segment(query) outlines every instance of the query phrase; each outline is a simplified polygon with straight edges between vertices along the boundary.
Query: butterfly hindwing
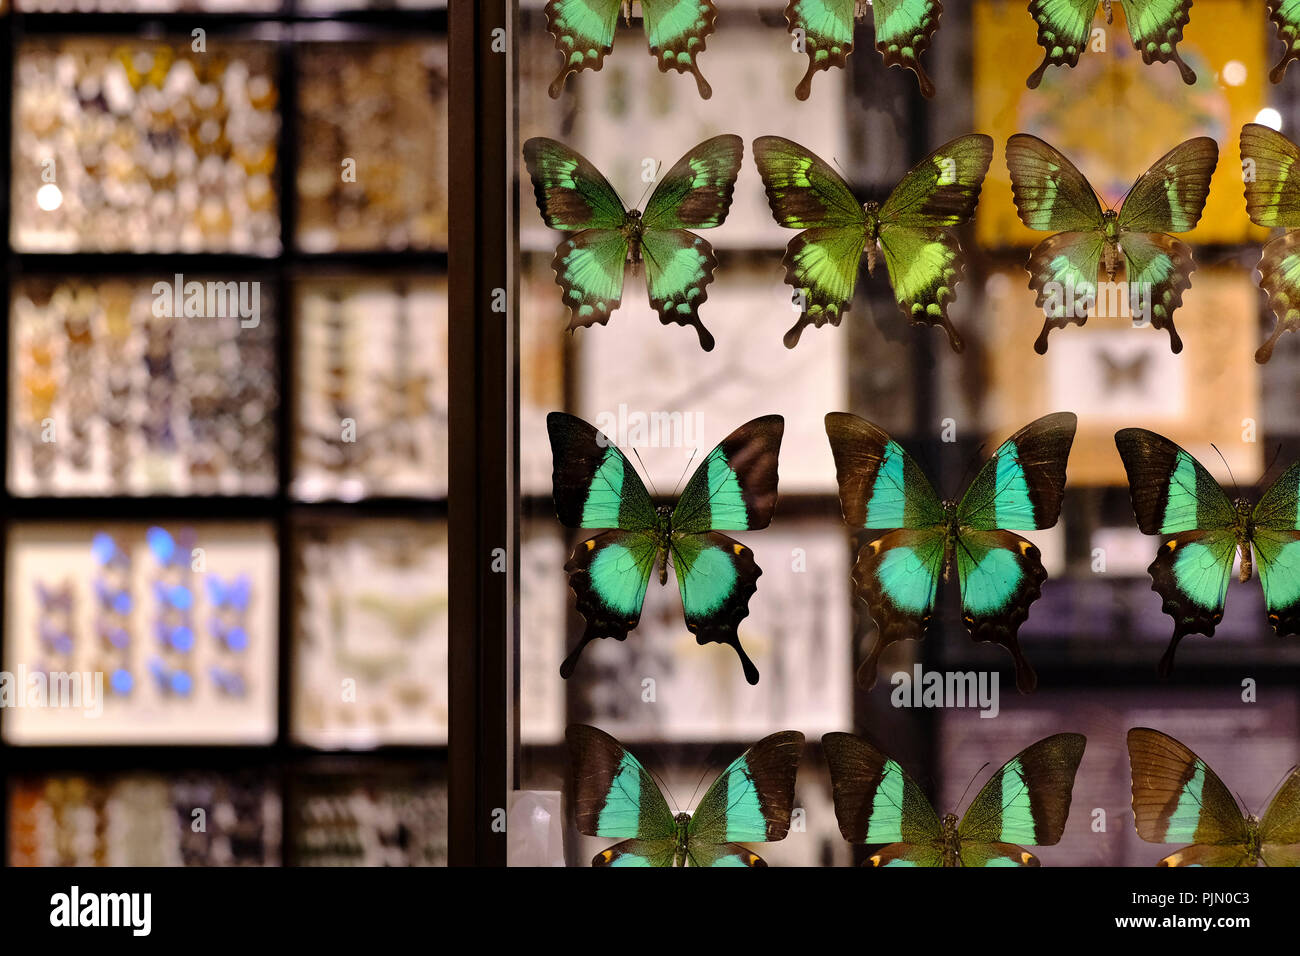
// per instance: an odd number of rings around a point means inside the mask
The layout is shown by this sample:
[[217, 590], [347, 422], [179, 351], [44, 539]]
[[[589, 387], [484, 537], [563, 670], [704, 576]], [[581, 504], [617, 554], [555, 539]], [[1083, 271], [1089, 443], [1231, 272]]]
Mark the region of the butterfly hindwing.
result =
[[672, 526], [676, 532], [699, 533], [711, 530], [755, 530], [768, 527], [777, 502], [779, 450], [784, 432], [784, 419], [777, 414], [753, 419], [734, 431], [711, 451], [696, 469], [683, 491], [672, 515]]
[[[1001, 767], [982, 788], [962, 818], [958, 828], [965, 856], [967, 844], [1023, 844], [1033, 846], [1050, 846], [1060, 842], [1068, 817], [1075, 777], [1086, 746], [1086, 738], [1081, 734], [1063, 733], [1045, 738], [1026, 748]], [[1006, 858], [999, 848], [989, 859]]]
[[1121, 248], [1125, 261], [1130, 304], [1134, 302], [1134, 293], [1141, 293], [1136, 300], [1139, 306], [1145, 304], [1149, 309], [1149, 324], [1156, 330], [1166, 330], [1169, 334], [1171, 351], [1176, 354], [1182, 351], [1182, 341], [1175, 328], [1173, 316], [1181, 304], [1182, 294], [1190, 285], [1190, 276], [1195, 267], [1192, 251], [1188, 245], [1167, 234], [1126, 232], [1121, 239]]
[[834, 806], [840, 831], [846, 841], [857, 844], [889, 843], [932, 847], [943, 842], [940, 819], [923, 792], [898, 763], [858, 736], [839, 732], [823, 735], [822, 743], [831, 776]]
[[887, 67], [898, 66], [913, 71], [917, 78], [920, 91], [927, 99], [935, 95], [934, 85], [920, 61], [921, 56], [929, 47], [933, 36], [939, 27], [943, 8], [940, 0], [876, 0], [873, 4], [876, 45]]
[[1276, 325], [1269, 337], [1256, 352], [1256, 361], [1262, 365], [1269, 360], [1280, 336], [1286, 332], [1300, 329], [1300, 230], [1294, 230], [1267, 242], [1263, 248], [1259, 265], [1260, 285], [1268, 295], [1269, 306], [1276, 318]]
[[592, 867], [674, 867], [677, 842], [675, 837], [648, 840], [632, 839], [621, 842], [597, 854], [592, 861]]
[[796, 89], [796, 98], [806, 101], [810, 95], [813, 76], [819, 71], [843, 67], [853, 50], [855, 23], [860, 4], [855, 0], [789, 0], [784, 13], [790, 32], [797, 37], [801, 37], [809, 62], [808, 70]]
[[556, 47], [563, 55], [563, 64], [559, 73], [551, 84], [548, 91], [551, 98], [558, 98], [569, 75], [586, 69], [599, 70], [605, 57], [612, 51], [622, 0], [548, 0], [544, 9], [548, 30], [554, 38]]
[[[1091, 35], [1091, 28], [1098, 0], [1031, 0], [1029, 10], [1038, 27], [1037, 43], [1045, 50], [1044, 60], [1027, 80], [1028, 88], [1037, 88], [1047, 67], [1054, 65], [1075, 66]], [[1176, 46], [1189, 19], [1190, 0], [1120, 0], [1123, 6], [1131, 40], [1146, 64], [1176, 62], [1184, 83], [1195, 83], [1195, 74], [1179, 56]], [[1108, 23], [1111, 11], [1107, 5]]]
[[646, 266], [647, 290], [651, 307], [658, 313], [661, 323], [695, 327], [703, 351], [711, 351], [715, 343], [713, 336], [704, 326], [699, 316], [699, 307], [707, 298], [707, 287], [712, 281], [717, 265], [716, 255], [707, 241], [686, 229], [647, 231], [642, 238], [642, 252]]
[[756, 580], [762, 573], [748, 547], [719, 532], [674, 534], [670, 550], [682, 601], [687, 628], [696, 638], [698, 644], [719, 643], [731, 646], [739, 657], [747, 682], [752, 685], [759, 681], [759, 672], [742, 647], [738, 634], [738, 626], [748, 614], [748, 602], [757, 589]]
[[1037, 26], [1037, 42], [1045, 51], [1044, 60], [1026, 81], [1028, 88], [1037, 89], [1048, 66], [1076, 66], [1091, 34], [1091, 27], [1098, 4], [1097, 0], [1030, 0], [1029, 11]]
[[[1132, 805], [1137, 832], [1143, 840], [1156, 843], [1191, 843], [1214, 847], [1236, 847], [1243, 855], [1248, 834], [1246, 821], [1225, 785], [1208, 765], [1183, 744], [1166, 734], [1147, 728], [1133, 728], [1128, 732], [1127, 741], [1132, 777]], [[1175, 860], [1181, 854], [1173, 854], [1162, 865], [1190, 865], [1185, 859]]]
[[661, 72], [675, 70], [680, 73], [691, 73], [696, 80], [698, 92], [702, 99], [709, 99], [713, 91], [700, 72], [697, 56], [705, 50], [707, 37], [715, 31], [717, 11], [713, 0], [641, 0], [645, 31], [651, 54], [655, 58]]
[[692, 842], [687, 852], [687, 865], [694, 867], [767, 867], [766, 863], [760, 856], [738, 843], [704, 844], [697, 845]]
[[688, 823], [688, 833], [691, 853], [697, 853], [708, 847], [732, 843], [773, 842], [784, 839], [789, 830], [793, 806], [796, 774], [804, 743], [803, 734], [793, 731], [782, 731], [763, 738], [730, 764], [707, 790]]
[[[675, 840], [676, 828], [674, 817], [661, 791], [641, 762], [608, 733], [587, 725], [571, 725], [565, 730], [573, 776], [575, 817], [579, 832], [592, 836], [655, 842]], [[622, 852], [636, 853], [650, 848], [629, 848]]]
[[1281, 58], [1270, 71], [1269, 77], [1271, 82], [1280, 83], [1291, 61], [1300, 57], [1300, 0], [1268, 0], [1268, 12], [1269, 18], [1276, 28], [1278, 37], [1285, 44]]
[[1266, 612], [1270, 623], [1279, 635], [1300, 634], [1300, 463], [1296, 463], [1279, 476], [1261, 497], [1253, 513], [1253, 546], [1265, 598]]
[[875, 685], [879, 657], [888, 646], [899, 641], [923, 639], [932, 619], [938, 591], [938, 584], [944, 569], [946, 544], [944, 530], [901, 528], [885, 532], [869, 540], [860, 550], [852, 572], [856, 595], [865, 602], [879, 633], [875, 643], [860, 665], [857, 678], [860, 685], [869, 689]]
[[583, 638], [561, 665], [561, 675], [566, 679], [571, 676], [586, 645], [596, 639], [607, 638], [623, 640], [639, 623], [647, 588], [661, 554], [659, 542], [651, 532], [612, 530], [580, 542], [565, 566], [576, 601], [576, 608], [586, 621]]
[[1036, 687], [1037, 677], [1018, 644], [1018, 630], [1027, 618], [1030, 606], [1041, 596], [1041, 586], [1048, 576], [1042, 565], [1040, 552], [1032, 543], [1009, 531], [962, 529], [954, 549], [961, 592], [962, 618], [974, 641], [999, 644], [1009, 651], [1015, 663], [1017, 688], [1023, 693], [1031, 693]]
[[1184, 28], [1188, 23], [1192, 0], [1122, 0], [1131, 40], [1146, 64], [1175, 62], [1185, 84], [1195, 84], [1196, 74], [1181, 58], [1177, 49]]

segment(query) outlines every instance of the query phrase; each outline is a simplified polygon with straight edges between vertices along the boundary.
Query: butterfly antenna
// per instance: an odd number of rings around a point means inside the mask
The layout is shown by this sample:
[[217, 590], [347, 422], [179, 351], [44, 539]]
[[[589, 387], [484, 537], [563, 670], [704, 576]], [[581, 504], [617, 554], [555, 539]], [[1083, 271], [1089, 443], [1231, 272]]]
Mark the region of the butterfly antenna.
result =
[[653, 495], [657, 498], [659, 495], [648, 470], [645, 465], [637, 449], [633, 446], [632, 450], [642, 470], [646, 477], [647, 482], [650, 484]]
[[706, 775], [709, 773], [710, 768], [706, 765], [701, 774], [693, 791], [688, 805], [693, 807], [695, 804], [695, 799]]
[[657, 771], [647, 768], [648, 772], [652, 775], [662, 794], [666, 795], [667, 799], [672, 803], [674, 809], [674, 813], [681, 813], [680, 808], [677, 804], [673, 794], [663, 778]]
[[1282, 448], [1281, 442], [1275, 446], [1274, 451], [1267, 464], [1260, 482], [1261, 486], [1265, 484], [1264, 478], [1268, 476], [1280, 455]]
[[658, 184], [659, 180], [659, 175], [662, 168], [662, 160], [656, 163], [654, 178], [647, 184], [636, 206], [637, 210], [642, 208], [652, 188]]
[[673, 496], [676, 497], [681, 486], [682, 482], [690, 468], [695, 458], [698, 453], [698, 449], [694, 449], [682, 472], [674, 489]]
[[1239, 488], [1232, 473], [1232, 471], [1225, 457], [1215, 444], [1211, 443], [1211, 446], [1220, 458], [1228, 472], [1229, 476], [1234, 488], [1234, 495], [1239, 494]]
[[977, 769], [968, 782], [958, 803], [958, 806], [964, 806], [966, 797], [970, 788], [976, 780], [991, 763], [987, 761]]

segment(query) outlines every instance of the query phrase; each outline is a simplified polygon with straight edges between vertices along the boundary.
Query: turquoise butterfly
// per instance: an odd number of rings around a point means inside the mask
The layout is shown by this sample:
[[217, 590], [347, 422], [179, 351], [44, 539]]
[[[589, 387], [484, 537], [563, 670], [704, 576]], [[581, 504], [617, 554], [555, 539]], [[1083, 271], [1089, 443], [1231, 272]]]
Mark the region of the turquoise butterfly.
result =
[[[1038, 27], [1037, 42], [1046, 52], [1043, 61], [1027, 80], [1027, 87], [1036, 89], [1049, 65], [1076, 65], [1091, 36], [1091, 27], [1099, 0], [1030, 0], [1029, 10]], [[1195, 73], [1179, 56], [1177, 45], [1188, 22], [1192, 0], [1120, 0], [1133, 44], [1146, 64], [1176, 62], [1183, 81], [1189, 85], [1195, 83]], [[1108, 25], [1113, 19], [1112, 0], [1101, 0]]]
[[959, 501], [942, 501], [913, 459], [880, 427], [848, 413], [829, 413], [824, 421], [834, 457], [844, 520], [852, 528], [875, 532], [859, 552], [852, 578], [879, 629], [878, 641], [860, 667], [859, 680], [866, 687], [874, 686], [879, 656], [886, 646], [901, 640], [922, 638], [932, 620], [940, 577], [947, 579], [952, 563], [957, 565], [963, 620], [974, 640], [994, 642], [1007, 648], [1015, 660], [1017, 686], [1026, 694], [1036, 687], [1036, 677], [1018, 644], [1017, 633], [1047, 576], [1035, 545], [1003, 528], [1046, 529], [1056, 524], [1062, 503], [1067, 460], [1077, 426], [1075, 414], [1064, 411], [1035, 420], [1002, 444], [983, 466]]
[[565, 731], [572, 766], [577, 825], [582, 834], [623, 840], [595, 856], [592, 865], [617, 867], [724, 866], [763, 867], [767, 863], [741, 844], [784, 840], [790, 827], [796, 773], [804, 742], [803, 734], [790, 730], [766, 736], [731, 763], [707, 790], [694, 813], [672, 813], [661, 791], [643, 765], [612, 736], [590, 725], [572, 725]]
[[1024, 749], [992, 775], [960, 820], [954, 813], [940, 817], [919, 786], [898, 763], [860, 737], [845, 733], [830, 733], [822, 739], [831, 774], [835, 812], [843, 838], [853, 844], [887, 844], [867, 859], [872, 866], [982, 867], [1001, 866], [1040, 866], [1038, 858], [1018, 845], [1047, 846], [1060, 842], [1068, 818], [1074, 781], [1087, 741], [1082, 734], [1064, 733], [1045, 738]]
[[[569, 75], [588, 69], [599, 70], [606, 56], [612, 51], [620, 8], [629, 26], [631, 22], [631, 0], [549, 0], [545, 7], [547, 26], [564, 58], [561, 70], [549, 88], [550, 97], [558, 98]], [[650, 52], [662, 72], [674, 71], [694, 74], [700, 96], [708, 100], [712, 91], [698, 69], [697, 57], [704, 51], [707, 37], [714, 32], [717, 10], [712, 0], [639, 0]]]

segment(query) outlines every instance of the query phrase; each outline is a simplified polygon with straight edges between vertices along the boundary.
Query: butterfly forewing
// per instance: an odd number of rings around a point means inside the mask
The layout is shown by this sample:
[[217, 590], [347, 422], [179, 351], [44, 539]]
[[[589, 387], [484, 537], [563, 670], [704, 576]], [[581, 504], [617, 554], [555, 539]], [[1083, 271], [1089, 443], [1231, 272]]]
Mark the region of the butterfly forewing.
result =
[[793, 731], [784, 731], [763, 738], [729, 765], [704, 794], [688, 825], [688, 832], [692, 853], [708, 846], [742, 842], [774, 842], [784, 839], [788, 832], [793, 805], [796, 774], [804, 743], [803, 734]]
[[557, 516], [569, 528], [617, 528], [630, 531], [653, 530], [657, 521], [654, 505], [639, 476], [627, 458], [608, 437], [578, 417], [557, 411], [547, 414], [547, 424], [553, 458], [553, 493]]
[[1130, 491], [1130, 498], [1139, 528], [1145, 534], [1174, 534], [1196, 529], [1220, 529], [1233, 527], [1236, 520], [1235, 509], [1220, 486], [1194, 457], [1172, 441], [1147, 429], [1127, 428], [1116, 433], [1115, 441], [1126, 470]]
[[731, 134], [714, 137], [699, 144], [682, 157], [661, 179], [646, 205], [643, 222], [647, 229], [684, 229], [717, 227], [725, 221], [731, 205], [736, 179], [743, 161], [743, 139]]
[[1021, 219], [1028, 228], [1042, 231], [1089, 232], [1102, 229], [1102, 210], [1094, 190], [1080, 171], [1059, 151], [1039, 138], [1028, 134], [1015, 134], [1007, 141], [1006, 158], [1012, 183], [1014, 200]]
[[985, 134], [971, 134], [958, 137], [941, 146], [906, 173], [893, 190], [879, 212], [882, 221], [920, 227], [943, 226], [949, 227], [964, 224], [973, 215], [993, 153], [993, 139]]
[[685, 533], [699, 533], [710, 530], [749, 530], [766, 528], [770, 522], [777, 500], [779, 451], [784, 431], [784, 419], [778, 415], [768, 415], [747, 422], [718, 444], [698, 466], [684, 489], [672, 515], [672, 524], [675, 531]]
[[622, 226], [626, 209], [617, 193], [601, 173], [583, 156], [558, 141], [542, 137], [528, 139], [523, 148], [525, 161], [533, 183], [535, 198], [544, 221], [551, 228], [570, 231], [600, 228], [617, 230]]
[[890, 843], [930, 847], [943, 844], [940, 819], [923, 792], [898, 763], [861, 738], [848, 733], [830, 733], [821, 738], [831, 776], [834, 807], [840, 831], [846, 841], [858, 844]]
[[1181, 743], [1168, 735], [1148, 728], [1134, 728], [1128, 732], [1127, 741], [1132, 777], [1132, 804], [1137, 832], [1143, 840], [1158, 843], [1192, 843], [1212, 845], [1244, 845], [1247, 835], [1246, 821], [1225, 785], [1207, 764]]
[[[966, 855], [966, 844], [1023, 844], [1033, 846], [1050, 846], [1060, 842], [1068, 817], [1075, 777], [1086, 746], [1086, 738], [1080, 734], [1062, 733], [1040, 740], [1023, 750], [999, 769], [982, 788], [961, 820], [958, 830]], [[1005, 858], [1004, 850], [998, 849], [994, 858]]]
[[676, 823], [662, 793], [642, 764], [613, 737], [597, 728], [585, 725], [570, 725], [565, 732], [572, 767], [576, 824], [580, 832], [592, 836], [649, 841], [673, 840], [676, 834]]
[[825, 415], [825, 427], [835, 462], [840, 501], [845, 522], [851, 528], [883, 529], [928, 527], [943, 524], [945, 517], [943, 506], [925, 474], [906, 451], [878, 426], [852, 414], [832, 412]]
[[1004, 529], [1035, 530], [1053, 527], [1059, 516], [1064, 494], [1067, 461], [1077, 427], [1077, 416], [1070, 412], [1058, 412], [1038, 419], [1025, 426], [1000, 446], [984, 464], [960, 502], [958, 517], [961, 525], [982, 530]]
[[1181, 143], [1158, 160], [1134, 183], [1119, 212], [1119, 225], [1122, 230], [1145, 233], [1186, 232], [1194, 229], [1201, 216], [1209, 189], [1210, 180], [1218, 161], [1218, 144], [1210, 137], [1197, 137]]

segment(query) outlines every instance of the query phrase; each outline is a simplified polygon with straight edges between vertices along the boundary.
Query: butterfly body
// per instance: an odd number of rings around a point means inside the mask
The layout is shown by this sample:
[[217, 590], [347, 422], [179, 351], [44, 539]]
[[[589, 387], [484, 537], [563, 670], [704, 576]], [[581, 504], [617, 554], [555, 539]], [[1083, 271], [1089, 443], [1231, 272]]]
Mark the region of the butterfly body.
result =
[[1162, 677], [1171, 673], [1178, 641], [1189, 633], [1212, 636], [1222, 617], [1234, 559], [1240, 557], [1239, 581], [1246, 583], [1258, 568], [1268, 620], [1278, 635], [1300, 633], [1300, 462], [1287, 469], [1253, 502], [1243, 495], [1231, 500], [1197, 460], [1174, 442], [1146, 429], [1130, 428], [1116, 432], [1115, 441], [1129, 478], [1130, 498], [1139, 528], [1145, 534], [1166, 536], [1149, 569], [1153, 589], [1162, 596], [1162, 610], [1175, 621], [1171, 642], [1159, 666]]
[[1191, 843], [1160, 860], [1157, 865], [1240, 867], [1300, 865], [1300, 767], [1290, 770], [1262, 817], [1241, 810], [1220, 778], [1208, 764], [1177, 739], [1150, 728], [1132, 728], [1127, 734], [1127, 745], [1131, 769], [1133, 817], [1138, 836], [1150, 843]]
[[576, 820], [580, 833], [624, 840], [596, 855], [591, 865], [618, 867], [726, 866], [763, 867], [767, 863], [740, 843], [781, 841], [790, 828], [797, 768], [805, 739], [796, 731], [778, 732], [762, 739], [729, 764], [704, 794], [693, 814], [670, 811], [662, 791], [640, 761], [611, 735], [587, 725], [572, 725], [565, 731], [573, 771]]

